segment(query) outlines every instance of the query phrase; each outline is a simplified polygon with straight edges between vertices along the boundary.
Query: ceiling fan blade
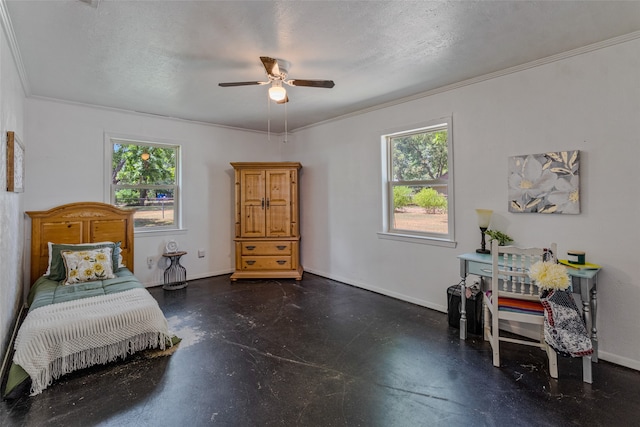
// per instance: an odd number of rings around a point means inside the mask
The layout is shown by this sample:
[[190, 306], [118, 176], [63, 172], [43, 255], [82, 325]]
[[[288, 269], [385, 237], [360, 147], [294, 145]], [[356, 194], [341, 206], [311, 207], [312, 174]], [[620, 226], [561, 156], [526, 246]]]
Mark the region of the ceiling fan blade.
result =
[[271, 76], [272, 75], [279, 75], [280, 73], [279, 67], [276, 59], [268, 57], [263, 57], [261, 56], [260, 58], [264, 66], [266, 73]]
[[332, 80], [310, 80], [292, 79], [284, 82], [292, 86], [318, 87], [321, 88], [333, 88], [335, 85]]
[[237, 86], [254, 85], [264, 85], [270, 83], [268, 82], [252, 81], [249, 81], [245, 82], [233, 82], [219, 83], [219, 86], [224, 87], [233, 87]]

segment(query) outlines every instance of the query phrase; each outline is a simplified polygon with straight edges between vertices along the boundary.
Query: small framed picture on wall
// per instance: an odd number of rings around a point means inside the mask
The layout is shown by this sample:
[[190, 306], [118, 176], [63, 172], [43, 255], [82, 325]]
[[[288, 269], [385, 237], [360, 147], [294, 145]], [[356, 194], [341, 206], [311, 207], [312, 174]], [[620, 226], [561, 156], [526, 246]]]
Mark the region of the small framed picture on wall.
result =
[[7, 163], [6, 167], [7, 173], [7, 191], [12, 192], [24, 192], [24, 148], [19, 139], [13, 131], [7, 131]]

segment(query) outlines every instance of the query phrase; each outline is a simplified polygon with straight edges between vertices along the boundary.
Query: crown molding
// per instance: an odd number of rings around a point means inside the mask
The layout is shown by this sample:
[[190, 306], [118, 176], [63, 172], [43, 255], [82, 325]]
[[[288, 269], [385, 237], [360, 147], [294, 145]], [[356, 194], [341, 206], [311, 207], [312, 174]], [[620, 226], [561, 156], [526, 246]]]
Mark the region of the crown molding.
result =
[[31, 93], [30, 87], [23, 61], [21, 55], [20, 50], [18, 46], [13, 28], [6, 5], [6, 0], [0, 0], [0, 21], [7, 39], [21, 83], [25, 96], [29, 96]]
[[584, 46], [518, 65], [461, 81], [440, 87], [424, 92], [390, 101], [356, 111], [288, 131], [292, 134], [297, 132], [333, 122], [353, 117], [420, 99], [500, 77], [541, 66], [598, 50], [638, 39], [640, 39], [640, 31], [635, 31], [630, 33]]

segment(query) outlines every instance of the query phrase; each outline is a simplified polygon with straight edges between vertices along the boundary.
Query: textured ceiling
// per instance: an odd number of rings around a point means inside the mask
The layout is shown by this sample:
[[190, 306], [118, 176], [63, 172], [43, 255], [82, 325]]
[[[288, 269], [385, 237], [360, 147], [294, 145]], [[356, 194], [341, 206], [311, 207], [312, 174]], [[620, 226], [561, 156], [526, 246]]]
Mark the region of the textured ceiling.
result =
[[640, 1], [234, 1], [131, 1], [87, 0], [43, 1], [1, 0], [8, 13], [22, 60], [28, 95], [65, 100], [255, 130], [266, 130], [269, 116], [272, 131], [283, 132], [285, 106], [267, 103], [267, 86], [219, 87], [218, 82], [265, 80], [265, 72], [258, 56], [281, 58], [290, 62], [289, 78], [303, 79], [333, 79], [335, 88], [287, 87], [290, 100], [286, 107], [289, 131], [367, 108], [534, 61], [591, 44], [640, 31]]

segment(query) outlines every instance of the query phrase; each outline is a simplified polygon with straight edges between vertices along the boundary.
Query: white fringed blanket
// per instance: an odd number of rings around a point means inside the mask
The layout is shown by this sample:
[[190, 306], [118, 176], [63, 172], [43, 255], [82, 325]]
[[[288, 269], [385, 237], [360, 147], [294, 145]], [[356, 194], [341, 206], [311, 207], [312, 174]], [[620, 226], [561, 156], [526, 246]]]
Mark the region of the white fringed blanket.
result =
[[148, 348], [164, 348], [171, 341], [166, 320], [155, 299], [144, 289], [134, 289], [113, 294], [93, 297], [49, 305], [35, 309], [28, 314], [18, 333], [15, 344], [14, 362], [21, 366], [29, 375], [32, 381], [31, 392], [32, 396], [40, 393], [56, 379], [67, 373], [98, 364], [104, 364]]

